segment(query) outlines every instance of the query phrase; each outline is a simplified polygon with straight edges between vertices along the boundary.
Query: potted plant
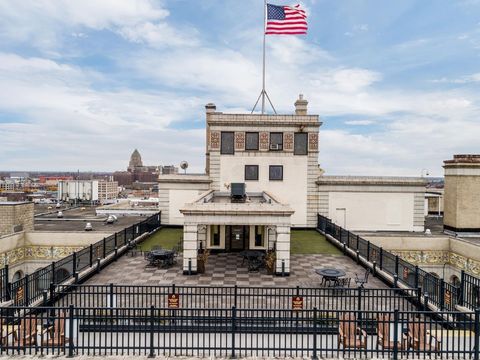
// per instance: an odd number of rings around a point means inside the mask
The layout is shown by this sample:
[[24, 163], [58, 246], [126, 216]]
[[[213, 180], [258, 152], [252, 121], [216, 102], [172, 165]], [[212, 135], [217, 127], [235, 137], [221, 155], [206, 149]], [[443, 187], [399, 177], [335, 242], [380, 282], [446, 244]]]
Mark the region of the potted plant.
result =
[[270, 274], [274, 274], [275, 270], [276, 257], [275, 252], [276, 251], [270, 250], [269, 250], [266, 255], [265, 258], [265, 265], [268, 273]]
[[197, 256], [197, 272], [200, 273], [205, 273], [206, 265], [209, 254], [209, 250], [200, 250]]

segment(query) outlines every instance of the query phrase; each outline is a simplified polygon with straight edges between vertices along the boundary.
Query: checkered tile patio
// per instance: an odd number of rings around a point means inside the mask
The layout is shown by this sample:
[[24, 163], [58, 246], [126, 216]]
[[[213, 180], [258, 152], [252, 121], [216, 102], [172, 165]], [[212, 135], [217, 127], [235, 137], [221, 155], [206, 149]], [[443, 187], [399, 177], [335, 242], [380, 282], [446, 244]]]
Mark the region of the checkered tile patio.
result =
[[[354, 280], [356, 274], [363, 275], [365, 269], [344, 255], [325, 255], [321, 254], [309, 255], [291, 255], [291, 272], [289, 277], [282, 277], [269, 275], [264, 268], [258, 272], [249, 272], [246, 264], [242, 265], [242, 257], [236, 253], [210, 254], [207, 264], [206, 273], [189, 276], [183, 274], [180, 263], [168, 269], [147, 267], [147, 262], [141, 254], [134, 256], [127, 254], [116, 262], [111, 264], [89, 280], [86, 284], [107, 284], [112, 283], [126, 285], [169, 285], [173, 284], [182, 285], [245, 286], [276, 287], [291, 287], [295, 286], [306, 287], [319, 287], [321, 277], [315, 273], [315, 269], [329, 267], [343, 269], [352, 280], [351, 287], [355, 286]], [[366, 287], [377, 288], [386, 288], [386, 284], [371, 276]]]

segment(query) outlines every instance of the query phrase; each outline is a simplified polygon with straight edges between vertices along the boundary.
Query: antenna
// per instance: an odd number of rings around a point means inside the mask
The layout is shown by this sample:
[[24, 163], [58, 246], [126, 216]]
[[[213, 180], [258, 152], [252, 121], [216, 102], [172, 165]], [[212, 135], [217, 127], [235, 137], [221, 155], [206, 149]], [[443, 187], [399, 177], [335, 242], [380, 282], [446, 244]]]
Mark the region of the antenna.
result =
[[182, 161], [180, 164], [181, 169], [185, 170], [184, 171], [184, 174], [186, 174], [186, 170], [188, 167], [188, 162], [186, 161]]

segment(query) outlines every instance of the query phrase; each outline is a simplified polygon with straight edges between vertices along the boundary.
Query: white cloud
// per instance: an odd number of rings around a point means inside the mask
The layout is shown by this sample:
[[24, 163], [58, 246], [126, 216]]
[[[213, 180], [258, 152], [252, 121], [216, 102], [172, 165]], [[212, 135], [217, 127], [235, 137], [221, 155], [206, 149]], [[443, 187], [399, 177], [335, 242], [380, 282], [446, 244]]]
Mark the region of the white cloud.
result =
[[373, 120], [351, 120], [349, 121], [345, 121], [346, 126], [347, 125], [360, 126], [366, 126], [374, 124], [376, 122]]
[[67, 41], [64, 36], [66, 28], [75, 30], [67, 33], [75, 37], [86, 37], [82, 29], [98, 30], [108, 30], [120, 35], [129, 41], [145, 43], [155, 47], [167, 45], [186, 45], [196, 41], [195, 38], [196, 34], [193, 30], [173, 29], [166, 21], [169, 13], [163, 5], [163, 1], [141, 0], [84, 0], [80, 1], [58, 0], [24, 0], [20, 1], [6, 0], [0, 3], [0, 39], [13, 42], [28, 42], [38, 48], [51, 51]]
[[206, 100], [194, 97], [180, 98], [171, 93], [123, 89], [105, 91], [95, 90], [89, 83], [101, 75], [52, 61], [36, 58], [25, 58], [9, 54], [0, 54], [0, 103], [0, 111], [16, 116], [12, 121], [5, 114], [0, 125], [0, 137], [3, 143], [0, 148], [1, 168], [77, 169], [115, 170], [126, 157], [121, 157], [136, 147], [146, 148], [146, 154], [160, 162], [177, 163], [184, 159], [190, 160], [194, 168], [201, 172], [201, 157], [204, 138], [202, 130], [175, 130], [168, 127], [173, 123], [199, 117]]

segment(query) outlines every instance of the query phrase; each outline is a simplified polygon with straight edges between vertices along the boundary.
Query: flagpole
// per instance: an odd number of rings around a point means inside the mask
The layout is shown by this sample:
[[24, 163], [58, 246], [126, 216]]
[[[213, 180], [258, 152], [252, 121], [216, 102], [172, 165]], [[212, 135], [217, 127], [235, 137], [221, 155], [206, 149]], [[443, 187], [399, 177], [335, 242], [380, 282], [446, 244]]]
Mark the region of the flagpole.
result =
[[265, 72], [266, 68], [266, 19], [267, 15], [266, 13], [267, 9], [267, 5], [266, 0], [264, 0], [264, 19], [263, 40], [263, 74], [262, 91], [262, 95], [261, 93], [262, 99], [262, 116], [265, 112], [265, 95], [266, 89], [265, 91], [266, 80], [266, 76]]
[[267, 15], [267, 0], [264, 0], [264, 18], [263, 41], [263, 60], [262, 83], [262, 89], [260, 95], [259, 95], [251, 112], [253, 114], [261, 98], [261, 113], [262, 115], [266, 113], [266, 109], [265, 108], [267, 100], [271, 107], [274, 113], [276, 114], [276, 110], [271, 101], [266, 91], [266, 37]]

